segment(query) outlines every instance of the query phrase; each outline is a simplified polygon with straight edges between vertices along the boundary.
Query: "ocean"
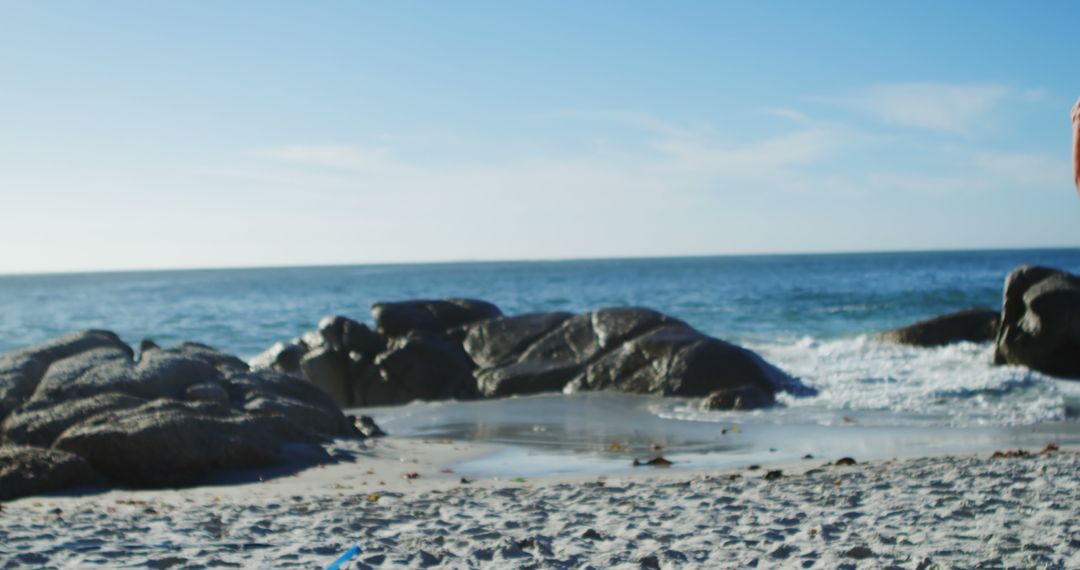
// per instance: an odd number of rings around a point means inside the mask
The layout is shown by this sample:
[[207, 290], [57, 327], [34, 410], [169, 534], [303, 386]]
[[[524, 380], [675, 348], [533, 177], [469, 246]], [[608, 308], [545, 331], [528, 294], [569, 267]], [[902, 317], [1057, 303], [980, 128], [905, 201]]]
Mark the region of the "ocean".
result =
[[[1024, 263], [1048, 265], [1080, 274], [1080, 249], [738, 256], [686, 258], [457, 263], [0, 276], [0, 353], [89, 327], [114, 330], [131, 344], [148, 337], [163, 345], [193, 339], [248, 359], [273, 344], [312, 329], [324, 314], [341, 314], [371, 324], [369, 307], [374, 302], [425, 298], [470, 297], [494, 302], [507, 314], [560, 310], [577, 312], [612, 306], [647, 306], [677, 317], [702, 331], [749, 348], [818, 391], [814, 397], [782, 396], [780, 407], [756, 412], [702, 412], [689, 400], [621, 397], [606, 395], [580, 397], [550, 396], [511, 402], [421, 404], [379, 411], [379, 416], [405, 434], [482, 439], [543, 442], [542, 433], [597, 429], [566, 422], [540, 425], [520, 421], [522, 405], [544, 419], [594, 414], [619, 422], [612, 408], [631, 408], [657, 421], [653, 435], [688, 425], [700, 431], [748, 422], [760, 426], [858, 426], [871, 429], [971, 428], [1010, 429], [1059, 425], [1073, 433], [1080, 382], [1056, 379], [1018, 367], [993, 367], [991, 344], [961, 343], [939, 348], [904, 347], [878, 341], [875, 334], [947, 312], [977, 306], [1000, 308], [1003, 281], [1011, 268]], [[622, 433], [617, 430], [591, 439], [593, 447]], [[518, 433], [525, 424], [533, 435]]]

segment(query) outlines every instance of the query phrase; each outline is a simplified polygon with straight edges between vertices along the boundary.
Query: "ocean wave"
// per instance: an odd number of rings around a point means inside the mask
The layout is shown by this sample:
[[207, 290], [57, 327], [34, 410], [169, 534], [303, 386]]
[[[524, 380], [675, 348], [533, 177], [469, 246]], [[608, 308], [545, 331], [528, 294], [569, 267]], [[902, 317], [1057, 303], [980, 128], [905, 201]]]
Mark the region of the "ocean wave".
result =
[[[875, 425], [937, 425], [960, 426], [997, 425], [1025, 425], [1065, 419], [1067, 402], [1076, 398], [1062, 382], [1022, 367], [992, 365], [993, 348], [992, 344], [963, 342], [935, 348], [910, 347], [882, 341], [870, 334], [840, 339], [823, 339], [804, 337], [788, 343], [761, 343], [749, 347], [785, 372], [800, 379], [814, 394], [779, 394], [780, 407], [755, 413], [759, 419], [767, 421], [831, 424], [853, 422]], [[698, 421], [732, 421], [740, 413], [699, 411], [688, 405], [662, 407], [656, 412], [668, 417]]]

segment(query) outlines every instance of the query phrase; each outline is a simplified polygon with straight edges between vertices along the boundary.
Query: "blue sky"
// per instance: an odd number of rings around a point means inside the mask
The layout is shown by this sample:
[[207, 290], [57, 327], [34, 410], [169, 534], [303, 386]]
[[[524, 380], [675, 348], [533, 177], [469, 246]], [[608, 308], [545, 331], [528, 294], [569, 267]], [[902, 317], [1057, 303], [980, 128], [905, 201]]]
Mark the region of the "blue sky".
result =
[[0, 273], [113, 269], [794, 252], [1080, 246], [1080, 202], [1070, 184], [1068, 111], [1079, 94], [1076, 2], [534, 2], [0, 2], [0, 262]]

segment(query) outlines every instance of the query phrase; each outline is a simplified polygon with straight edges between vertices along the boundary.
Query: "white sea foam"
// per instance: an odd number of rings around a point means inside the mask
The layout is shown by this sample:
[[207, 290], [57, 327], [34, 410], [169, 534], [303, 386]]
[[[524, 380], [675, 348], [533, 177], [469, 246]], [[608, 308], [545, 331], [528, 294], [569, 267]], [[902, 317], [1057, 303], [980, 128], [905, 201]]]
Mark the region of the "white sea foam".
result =
[[[762, 421], [832, 423], [856, 422], [866, 425], [938, 425], [961, 426], [996, 425], [1023, 425], [1065, 419], [1067, 401], [1072, 402], [1080, 395], [1080, 383], [1057, 380], [1021, 367], [992, 365], [992, 344], [959, 343], [937, 348], [909, 347], [881, 341], [871, 336], [864, 335], [851, 338], [824, 340], [807, 337], [789, 344], [763, 344], [751, 347], [766, 359], [818, 391], [816, 395], [804, 398], [782, 393], [780, 399], [784, 407], [755, 413]], [[737, 416], [730, 413], [700, 412], [686, 405], [656, 411], [669, 417], [709, 421], [728, 421]]]

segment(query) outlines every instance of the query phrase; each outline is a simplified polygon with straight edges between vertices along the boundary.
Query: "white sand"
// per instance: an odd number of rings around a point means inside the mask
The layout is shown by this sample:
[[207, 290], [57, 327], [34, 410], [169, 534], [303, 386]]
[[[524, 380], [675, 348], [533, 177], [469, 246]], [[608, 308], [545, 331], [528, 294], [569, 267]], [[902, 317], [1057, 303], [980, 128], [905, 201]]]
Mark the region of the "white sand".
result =
[[[484, 449], [472, 445], [385, 439], [366, 449], [361, 443], [341, 443], [370, 456], [265, 482], [177, 490], [115, 491], [93, 495], [36, 497], [5, 504], [0, 516], [0, 567], [149, 567], [153, 568], [282, 567], [324, 568], [355, 542], [364, 550], [348, 567], [640, 567], [654, 561], [661, 567], [909, 568], [990, 567], [1080, 568], [1080, 456], [1075, 449], [1028, 458], [990, 459], [984, 455], [875, 462], [846, 467], [819, 467], [821, 460], [783, 468], [784, 476], [771, 482], [762, 478], [768, 469], [699, 473], [653, 469], [631, 475], [460, 482], [460, 475], [442, 472], [443, 466]], [[403, 479], [406, 472], [417, 472], [417, 479]]]

